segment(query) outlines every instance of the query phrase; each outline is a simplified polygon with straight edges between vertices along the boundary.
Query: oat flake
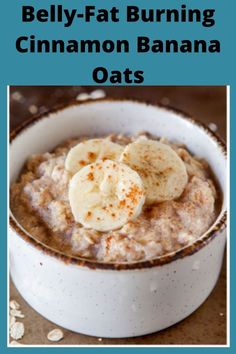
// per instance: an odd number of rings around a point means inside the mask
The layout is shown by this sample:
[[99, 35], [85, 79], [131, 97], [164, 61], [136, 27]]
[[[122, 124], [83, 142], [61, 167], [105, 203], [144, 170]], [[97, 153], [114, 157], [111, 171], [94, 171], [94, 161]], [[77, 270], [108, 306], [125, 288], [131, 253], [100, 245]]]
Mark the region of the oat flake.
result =
[[10, 334], [13, 339], [17, 340], [22, 338], [24, 334], [24, 324], [20, 322], [16, 322], [11, 326], [10, 330]]
[[55, 330], [50, 331], [47, 336], [48, 340], [56, 342], [61, 340], [64, 336], [62, 330], [58, 329], [53, 329]]
[[23, 98], [22, 94], [20, 92], [16, 91], [15, 91], [11, 96], [13, 100], [20, 102], [22, 102]]
[[28, 109], [31, 114], [36, 114], [38, 111], [38, 107], [35, 105], [30, 105]]
[[15, 340], [14, 340], [9, 343], [12, 345], [21, 346], [23, 345]]
[[90, 98], [93, 99], [100, 99], [105, 97], [106, 95], [105, 91], [100, 89], [99, 89], [92, 91], [90, 94]]
[[217, 125], [215, 123], [211, 122], [212, 123], [209, 123], [208, 127], [214, 132], [216, 132], [218, 129]]
[[81, 93], [77, 95], [76, 100], [83, 101], [88, 100], [90, 97], [91, 96], [87, 93]]
[[10, 315], [9, 320], [9, 327], [11, 328], [12, 325], [16, 322], [16, 318], [14, 316]]
[[16, 317], [20, 318], [24, 318], [26, 316], [19, 310], [12, 309], [11, 311], [10, 309], [10, 315]]
[[11, 300], [9, 304], [10, 308], [15, 310], [19, 310], [20, 308], [20, 306], [18, 302], [14, 300]]

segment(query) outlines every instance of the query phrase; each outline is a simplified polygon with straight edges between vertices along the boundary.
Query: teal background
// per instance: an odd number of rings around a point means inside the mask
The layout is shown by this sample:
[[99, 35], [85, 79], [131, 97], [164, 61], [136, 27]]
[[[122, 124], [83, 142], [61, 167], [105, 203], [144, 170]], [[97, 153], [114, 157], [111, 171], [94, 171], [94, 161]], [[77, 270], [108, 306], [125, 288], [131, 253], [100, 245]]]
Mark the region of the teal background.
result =
[[[231, 85], [231, 145], [230, 149], [232, 162], [231, 179], [235, 180], [235, 169], [233, 165], [235, 160], [235, 143], [234, 132], [236, 127], [235, 120], [236, 83], [235, 66], [235, 15], [236, 8], [235, 1], [199, 0], [186, 1], [166, 0], [154, 1], [150, 0], [122, 1], [88, 0], [74, 1], [51, 1], [45, 0], [41, 2], [29, 0], [6, 0], [0, 4], [1, 46], [0, 107], [1, 111], [0, 125], [1, 143], [1, 171], [0, 175], [1, 185], [0, 211], [1, 221], [1, 302], [1, 332], [0, 337], [1, 353], [14, 351], [43, 353], [48, 350], [55, 353], [60, 350], [66, 353], [70, 351], [108, 352], [146, 351], [146, 348], [76, 348], [41, 348], [7, 348], [7, 328], [6, 324], [7, 308], [6, 290], [7, 286], [7, 245], [6, 241], [7, 223], [7, 85], [93, 85], [91, 72], [95, 66], [104, 66], [113, 70], [123, 70], [127, 67], [134, 70], [144, 70], [146, 76], [143, 85]], [[66, 7], [73, 8], [79, 8], [85, 4], [108, 8], [119, 5], [122, 14], [123, 6], [133, 4], [142, 7], [158, 8], [177, 7], [182, 3], [197, 8], [216, 8], [216, 26], [209, 28], [203, 27], [199, 24], [160, 24], [156, 23], [150, 24], [141, 23], [129, 24], [121, 23], [97, 24], [93, 22], [85, 24], [77, 22], [69, 28], [64, 28], [63, 24], [37, 23], [21, 23], [21, 6], [31, 4], [41, 8], [45, 7], [49, 4], [62, 4]], [[137, 54], [133, 52], [126, 54], [38, 54], [20, 54], [15, 49], [15, 41], [18, 36], [34, 34], [41, 38], [89, 38], [96, 38], [100, 39], [119, 38], [132, 40], [138, 35], [144, 35], [159, 39], [165, 38], [176, 39], [212, 38], [221, 40], [221, 54]], [[235, 301], [231, 301], [231, 349], [221, 348], [149, 348], [149, 351], [174, 351], [179, 352], [186, 351], [235, 351]], [[231, 238], [231, 250], [232, 260], [231, 269], [235, 269], [235, 239]], [[234, 197], [232, 197], [231, 218], [231, 230], [235, 229]], [[231, 298], [235, 300], [235, 280], [232, 276], [231, 283]], [[235, 196], [235, 184], [231, 186], [231, 196]]]

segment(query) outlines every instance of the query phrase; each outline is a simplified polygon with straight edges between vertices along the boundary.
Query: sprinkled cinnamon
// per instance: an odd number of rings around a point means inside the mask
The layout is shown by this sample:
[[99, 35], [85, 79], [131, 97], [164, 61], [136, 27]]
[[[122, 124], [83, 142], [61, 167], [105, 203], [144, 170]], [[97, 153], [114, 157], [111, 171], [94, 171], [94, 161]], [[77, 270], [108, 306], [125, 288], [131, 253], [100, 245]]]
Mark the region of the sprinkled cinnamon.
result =
[[82, 160], [80, 160], [79, 163], [81, 166], [85, 166], [86, 165], [86, 161]]
[[92, 152], [88, 152], [87, 156], [88, 155], [89, 160], [93, 160], [95, 157], [96, 156], [95, 153]]
[[94, 179], [94, 175], [91, 171], [90, 174], [89, 172], [87, 176], [88, 180], [93, 181]]
[[122, 199], [119, 203], [120, 206], [123, 207], [127, 204], [126, 203], [125, 198], [123, 201]]
[[134, 185], [134, 186], [131, 187], [129, 191], [130, 192], [126, 194], [126, 197], [130, 199], [132, 202], [132, 204], [136, 204], [137, 202], [137, 196], [141, 196], [142, 195], [142, 191], [138, 187]]
[[92, 212], [90, 211], [88, 211], [86, 217], [86, 218], [90, 218], [92, 216]]

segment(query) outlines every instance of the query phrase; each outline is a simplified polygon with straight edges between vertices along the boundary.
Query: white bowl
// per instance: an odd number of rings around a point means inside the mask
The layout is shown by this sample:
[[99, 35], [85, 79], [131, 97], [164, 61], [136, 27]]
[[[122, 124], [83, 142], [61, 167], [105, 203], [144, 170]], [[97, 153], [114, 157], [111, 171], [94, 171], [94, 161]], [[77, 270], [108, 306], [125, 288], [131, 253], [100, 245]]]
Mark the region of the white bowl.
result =
[[184, 143], [193, 153], [206, 159], [210, 164], [220, 185], [223, 195], [222, 209], [215, 223], [205, 235], [191, 245], [169, 255], [150, 261], [119, 265], [107, 264], [87, 261], [79, 258], [66, 256], [55, 250], [50, 249], [36, 240], [23, 229], [11, 214], [10, 221], [10, 271], [14, 284], [28, 303], [37, 311], [51, 321], [73, 331], [100, 337], [125, 337], [142, 335], [161, 330], [180, 321], [199, 307], [211, 292], [218, 278], [222, 262], [226, 236], [226, 157], [224, 143], [205, 127], [180, 113], [144, 103], [130, 100], [100, 100], [73, 104], [29, 121], [12, 133], [10, 149], [10, 184], [17, 179], [24, 163], [31, 154], [49, 151], [68, 138], [80, 135], [96, 135], [110, 133], [135, 133], [145, 130], [159, 136], [164, 136], [171, 140]]

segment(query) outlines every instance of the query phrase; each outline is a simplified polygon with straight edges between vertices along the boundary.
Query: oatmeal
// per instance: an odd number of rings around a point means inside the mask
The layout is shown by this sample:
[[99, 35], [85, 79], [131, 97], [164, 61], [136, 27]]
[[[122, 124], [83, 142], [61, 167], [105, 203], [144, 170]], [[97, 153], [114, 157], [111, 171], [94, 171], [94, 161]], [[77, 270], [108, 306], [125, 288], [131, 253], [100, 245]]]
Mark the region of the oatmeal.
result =
[[[68, 140], [58, 147], [53, 152], [32, 156], [27, 162], [18, 181], [11, 186], [10, 200], [12, 212], [17, 220], [28, 232], [48, 246], [67, 254], [104, 262], [130, 262], [152, 259], [170, 253], [191, 243], [202, 235], [213, 223], [217, 215], [217, 205], [219, 201], [219, 193], [216, 188], [208, 164], [203, 160], [191, 155], [184, 146], [153, 137], [143, 133], [141, 137], [114, 135], [106, 137], [106, 145], [95, 144], [97, 149], [89, 147], [89, 152], [79, 143], [89, 141], [84, 138]], [[98, 172], [93, 172], [94, 170], [115, 168], [101, 180]], [[119, 192], [115, 200], [111, 198], [115, 184]], [[106, 184], [98, 190], [94, 187], [98, 180], [101, 185], [106, 178]], [[169, 157], [165, 162], [162, 158], [163, 152]], [[85, 171], [87, 177], [86, 184], [80, 184], [84, 181]], [[79, 157], [78, 162], [74, 157], [75, 153]], [[105, 194], [99, 196], [100, 190]], [[157, 150], [160, 155], [154, 155]], [[168, 159], [170, 166], [165, 163]], [[99, 163], [96, 159], [99, 154]], [[128, 187], [133, 193], [127, 191]], [[104, 207], [104, 201], [108, 201]]]

